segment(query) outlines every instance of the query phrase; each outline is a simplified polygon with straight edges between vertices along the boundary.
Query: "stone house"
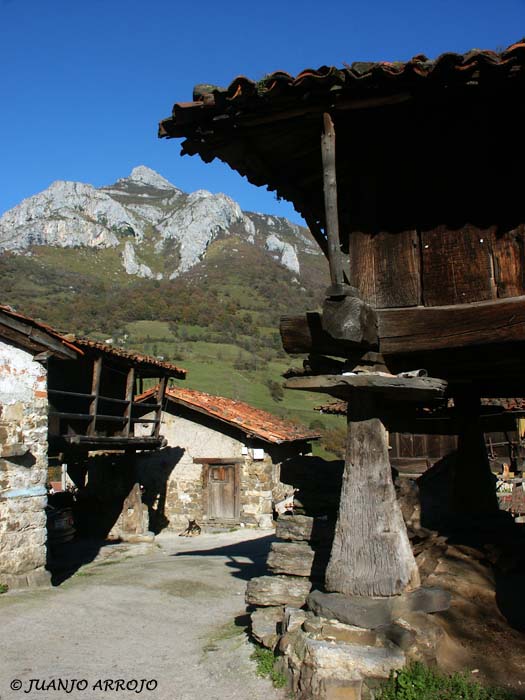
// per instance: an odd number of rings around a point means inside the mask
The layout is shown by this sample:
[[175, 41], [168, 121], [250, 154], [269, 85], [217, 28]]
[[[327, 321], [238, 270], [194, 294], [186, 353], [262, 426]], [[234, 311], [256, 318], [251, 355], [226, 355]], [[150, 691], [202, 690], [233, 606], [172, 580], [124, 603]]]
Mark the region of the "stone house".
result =
[[[160, 430], [160, 410], [168, 377], [184, 378], [186, 372], [169, 363], [90, 340], [67, 336], [6, 306], [0, 306], [0, 582], [14, 588], [49, 582], [49, 576], [45, 569], [47, 554], [46, 518], [48, 467], [52, 464], [67, 463], [77, 487], [88, 477], [90, 453], [111, 452], [113, 461], [119, 455], [127, 459], [119, 477], [129, 487], [122, 500], [135, 488], [134, 455], [136, 451], [156, 450], [165, 442]], [[146, 431], [142, 422], [140, 436], [134, 431], [137, 418], [136, 394], [142, 389], [143, 379], [160, 380], [150, 407], [152, 414]]]
[[52, 355], [59, 361], [75, 360], [76, 351], [50, 329], [43, 326], [36, 326], [27, 319], [14, 313], [9, 309], [0, 306], [0, 583], [13, 587], [47, 583], [50, 575], [45, 571], [46, 557], [46, 492], [48, 444], [48, 381], [46, 359]]
[[[273, 505], [292, 490], [280, 481], [280, 468], [284, 461], [311, 453], [309, 441], [319, 438], [318, 434], [242, 402], [180, 387], [171, 387], [166, 390], [165, 404], [161, 420], [161, 430], [168, 444], [163, 450], [138, 457], [138, 474], [144, 489], [144, 501], [149, 505], [151, 526], [157, 531], [165, 527], [177, 530], [185, 529], [189, 520], [196, 520], [200, 524], [239, 524], [248, 526], [271, 527], [273, 522]], [[136, 399], [147, 403], [155, 389], [151, 389]]]

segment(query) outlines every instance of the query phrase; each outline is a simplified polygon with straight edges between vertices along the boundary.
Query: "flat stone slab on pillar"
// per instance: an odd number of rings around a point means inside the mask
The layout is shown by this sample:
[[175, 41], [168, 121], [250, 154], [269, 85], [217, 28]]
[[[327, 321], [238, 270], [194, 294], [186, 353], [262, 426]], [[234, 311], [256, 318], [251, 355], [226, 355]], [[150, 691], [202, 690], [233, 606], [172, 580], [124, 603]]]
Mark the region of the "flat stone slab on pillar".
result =
[[356, 391], [365, 391], [380, 394], [385, 398], [400, 401], [408, 401], [425, 402], [443, 398], [447, 387], [447, 381], [430, 377], [400, 377], [375, 373], [361, 373], [363, 374], [317, 375], [289, 378], [284, 385], [287, 389], [302, 390], [328, 394], [343, 398]]
[[344, 623], [368, 629], [375, 629], [382, 626], [387, 625], [407, 612], [422, 612], [431, 613], [446, 610], [450, 607], [451, 597], [449, 592], [436, 587], [430, 588], [422, 587], [403, 595], [380, 598], [375, 598], [360, 596], [349, 596], [338, 593], [325, 593], [315, 590], [308, 597], [308, 608], [318, 615], [330, 619], [336, 619]]

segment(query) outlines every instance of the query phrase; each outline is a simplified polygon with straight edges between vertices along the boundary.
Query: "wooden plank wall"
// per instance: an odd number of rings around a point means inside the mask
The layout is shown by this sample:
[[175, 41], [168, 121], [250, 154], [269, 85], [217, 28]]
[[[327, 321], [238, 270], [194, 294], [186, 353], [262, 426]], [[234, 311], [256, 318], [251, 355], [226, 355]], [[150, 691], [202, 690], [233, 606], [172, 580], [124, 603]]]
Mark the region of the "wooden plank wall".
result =
[[395, 433], [389, 433], [389, 440], [390, 448], [389, 456], [392, 466], [402, 471], [411, 471], [422, 472], [448, 454], [457, 449], [457, 436]]
[[418, 305], [421, 301], [419, 242], [416, 231], [407, 231], [400, 233], [381, 232], [376, 234], [353, 233], [350, 237], [349, 244], [350, 279], [352, 284], [358, 288], [363, 299], [377, 308], [405, 307]]
[[422, 305], [427, 306], [453, 305], [525, 295], [525, 225], [498, 232], [496, 227], [482, 228], [468, 224], [456, 229], [440, 225], [432, 230], [370, 233], [352, 232], [349, 238], [350, 283], [358, 288], [364, 300], [377, 308], [398, 308]]

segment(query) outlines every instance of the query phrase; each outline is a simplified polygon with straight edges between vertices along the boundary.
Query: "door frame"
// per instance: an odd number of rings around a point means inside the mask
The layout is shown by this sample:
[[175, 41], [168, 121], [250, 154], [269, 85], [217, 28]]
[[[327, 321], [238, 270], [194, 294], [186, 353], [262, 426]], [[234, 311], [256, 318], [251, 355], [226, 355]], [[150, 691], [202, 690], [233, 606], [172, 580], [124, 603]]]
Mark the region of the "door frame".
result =
[[209, 493], [210, 469], [222, 466], [233, 469], [234, 489], [234, 512], [235, 514], [233, 518], [217, 518], [215, 519], [236, 523], [240, 523], [240, 498], [241, 466], [244, 460], [236, 458], [194, 458], [194, 463], [199, 463], [203, 466], [202, 475], [203, 492], [202, 505], [203, 519], [210, 520], [209, 507]]

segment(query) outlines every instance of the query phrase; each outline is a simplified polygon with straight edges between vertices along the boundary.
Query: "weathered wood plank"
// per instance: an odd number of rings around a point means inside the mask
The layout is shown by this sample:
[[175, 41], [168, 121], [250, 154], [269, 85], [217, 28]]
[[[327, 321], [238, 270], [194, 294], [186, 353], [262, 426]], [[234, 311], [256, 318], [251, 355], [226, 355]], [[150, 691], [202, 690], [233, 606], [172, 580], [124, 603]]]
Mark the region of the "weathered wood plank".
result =
[[26, 337], [31, 346], [34, 344], [41, 347], [47, 348], [58, 357], [64, 359], [76, 359], [83, 354], [80, 350], [76, 351], [50, 334], [35, 327], [29, 325], [9, 315], [4, 312], [0, 311], [0, 326], [4, 326]]
[[159, 406], [155, 413], [155, 417], [157, 422], [154, 427], [152, 433], [152, 437], [157, 437], [160, 435], [160, 431], [162, 415], [162, 407], [164, 403], [167, 380], [166, 377], [161, 377], [158, 386], [156, 394], [156, 402]]
[[430, 231], [422, 231], [421, 236], [423, 290], [424, 305], [435, 306], [451, 304], [461, 304], [492, 299], [496, 297], [496, 292], [492, 270], [490, 230], [483, 230], [467, 224], [459, 230], [450, 230], [444, 225]]
[[506, 298], [525, 294], [525, 228], [522, 224], [517, 229], [500, 233], [493, 229], [490, 233], [495, 282], [498, 298]]
[[334, 125], [330, 115], [326, 112], [323, 116], [323, 132], [321, 136], [321, 151], [323, 167], [323, 184], [325, 208], [325, 215], [330, 273], [332, 285], [337, 286], [342, 286], [344, 281], [340, 244], [338, 214], [336, 168], [336, 138]]
[[244, 463], [245, 459], [232, 457], [228, 458], [198, 457], [193, 457], [193, 464], [214, 465], [220, 465], [222, 464], [227, 465], [231, 465], [239, 463]]
[[94, 436], [96, 432], [96, 416], [98, 408], [98, 403], [100, 391], [100, 384], [103, 360], [102, 356], [100, 356], [95, 359], [93, 364], [92, 385], [91, 392], [94, 398], [92, 400], [89, 407], [89, 413], [91, 417], [91, 420], [87, 428], [87, 435]]
[[419, 240], [416, 231], [407, 231], [399, 233], [380, 232], [374, 235], [352, 232], [349, 239], [350, 283], [358, 289], [364, 301], [377, 308], [417, 306], [421, 303], [421, 284]]
[[132, 422], [132, 405], [134, 388], [135, 378], [135, 370], [132, 366], [128, 371], [128, 374], [126, 380], [126, 396], [125, 400], [127, 403], [125, 410], [124, 417], [126, 418], [126, 422], [123, 433], [127, 438], [130, 434]]
[[65, 435], [60, 438], [66, 443], [72, 445], [79, 445], [87, 449], [119, 449], [132, 448], [140, 450], [145, 449], [158, 449], [162, 444], [162, 440], [159, 438], [145, 436], [143, 437], [131, 437], [127, 438], [120, 436], [109, 437], [103, 436], [71, 435]]
[[429, 351], [441, 349], [458, 348], [493, 343], [525, 341], [525, 296], [469, 304], [429, 308], [423, 307], [400, 309], [387, 309], [378, 311], [379, 323], [380, 349], [384, 355]]

